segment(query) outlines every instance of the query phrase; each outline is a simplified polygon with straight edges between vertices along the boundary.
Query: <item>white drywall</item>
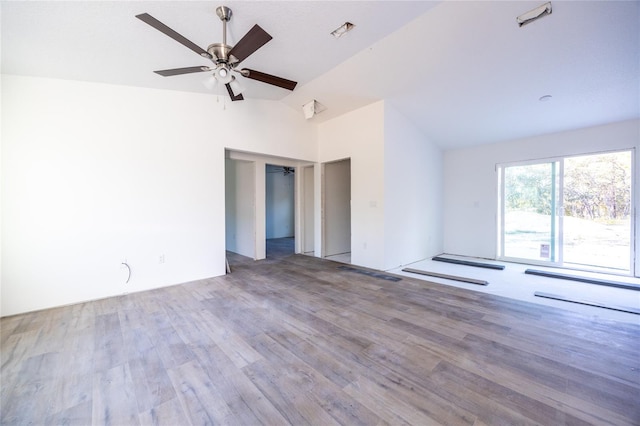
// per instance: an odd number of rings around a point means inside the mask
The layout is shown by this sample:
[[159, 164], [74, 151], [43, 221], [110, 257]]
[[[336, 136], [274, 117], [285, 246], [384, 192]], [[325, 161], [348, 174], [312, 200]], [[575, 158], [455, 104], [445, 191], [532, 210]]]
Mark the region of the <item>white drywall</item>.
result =
[[[347, 158], [351, 158], [351, 262], [356, 265], [380, 269], [384, 268], [384, 102], [377, 102], [370, 105], [325, 122], [318, 125], [318, 140], [319, 162], [324, 163]], [[318, 255], [322, 236], [317, 228], [315, 236], [316, 244], [316, 255]]]
[[225, 218], [226, 250], [255, 259], [255, 245], [254, 241], [256, 232], [255, 227], [255, 200], [256, 196], [255, 185], [255, 168], [253, 162], [225, 159]]
[[[217, 103], [215, 96], [48, 79], [2, 75], [2, 298], [0, 315], [7, 315], [189, 281], [224, 274], [225, 226], [225, 148], [313, 161], [316, 156], [316, 126], [304, 120], [301, 114], [277, 102], [252, 101]], [[131, 281], [126, 285], [127, 271], [120, 263], [126, 260], [132, 269]]]
[[390, 103], [386, 101], [384, 121], [384, 183], [385, 203], [384, 207], [385, 239], [384, 269], [386, 270], [418, 261], [441, 253], [443, 249], [442, 216], [443, 157], [440, 149], [418, 130], [416, 126], [394, 108]]
[[[635, 148], [636, 180], [636, 210], [635, 225], [638, 230], [637, 202], [640, 198], [639, 174], [640, 170], [640, 119], [623, 122], [507, 142], [448, 151], [444, 152], [444, 252], [454, 254], [487, 258], [495, 258], [497, 243], [497, 212], [498, 194], [496, 164], [503, 163], [608, 151]], [[640, 264], [640, 258], [635, 263]]]
[[295, 173], [290, 173], [285, 175], [282, 171], [282, 166], [275, 166], [267, 163], [266, 170], [266, 192], [265, 196], [266, 200], [266, 239], [277, 238], [294, 237], [294, 199]]
[[319, 158], [321, 162], [335, 161], [344, 158], [351, 158], [351, 260], [352, 264], [384, 270], [413, 262], [441, 252], [443, 248], [442, 211], [443, 160], [441, 150], [417, 130], [416, 126], [403, 116], [390, 103], [378, 102], [368, 106], [320, 124], [318, 128]]

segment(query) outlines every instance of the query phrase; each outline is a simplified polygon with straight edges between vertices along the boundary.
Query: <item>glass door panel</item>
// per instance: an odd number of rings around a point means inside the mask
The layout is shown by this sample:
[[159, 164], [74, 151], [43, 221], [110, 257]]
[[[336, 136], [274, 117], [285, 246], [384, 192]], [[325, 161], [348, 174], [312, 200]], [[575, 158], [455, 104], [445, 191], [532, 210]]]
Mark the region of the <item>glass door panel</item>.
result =
[[559, 228], [558, 213], [558, 178], [559, 162], [554, 162], [504, 167], [502, 179], [503, 188], [502, 239], [502, 257], [548, 262], [559, 262], [558, 243]]
[[617, 269], [630, 271], [631, 265], [631, 201], [632, 155], [629, 151], [566, 158], [564, 162], [564, 229], [563, 254], [565, 263]]

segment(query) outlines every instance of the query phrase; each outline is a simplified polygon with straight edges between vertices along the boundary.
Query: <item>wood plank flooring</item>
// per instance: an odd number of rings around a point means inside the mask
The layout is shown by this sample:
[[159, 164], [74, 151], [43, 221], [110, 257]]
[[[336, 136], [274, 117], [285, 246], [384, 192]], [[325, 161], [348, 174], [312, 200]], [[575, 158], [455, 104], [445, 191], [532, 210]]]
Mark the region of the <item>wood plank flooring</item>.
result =
[[599, 320], [571, 312], [408, 278], [395, 283], [338, 269], [340, 264], [307, 256], [283, 255], [257, 262], [230, 255], [232, 274], [187, 284], [1, 319], [0, 423], [4, 425], [42, 424], [113, 425], [159, 424], [316, 425], [346, 424], [483, 425], [640, 425], [640, 325]]

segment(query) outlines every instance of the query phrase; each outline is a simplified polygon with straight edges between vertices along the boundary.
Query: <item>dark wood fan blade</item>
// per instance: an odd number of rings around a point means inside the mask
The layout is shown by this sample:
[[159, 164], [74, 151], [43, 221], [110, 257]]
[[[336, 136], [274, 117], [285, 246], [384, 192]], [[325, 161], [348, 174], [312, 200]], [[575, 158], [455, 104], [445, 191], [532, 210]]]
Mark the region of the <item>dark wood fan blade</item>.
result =
[[153, 71], [156, 73], [164, 77], [184, 74], [201, 72], [210, 71], [210, 68], [205, 66], [195, 66], [193, 67], [189, 67], [172, 69]]
[[136, 17], [151, 26], [185, 46], [201, 56], [211, 59], [211, 55], [206, 51], [180, 34], [175, 31], [153, 17], [146, 13], [136, 15]]
[[241, 62], [252, 54], [273, 38], [257, 24], [256, 24], [242, 37], [230, 51], [228, 55], [233, 55], [238, 61], [238, 63]]
[[244, 98], [242, 94], [237, 95], [234, 95], [233, 91], [230, 85], [230, 84], [227, 83], [225, 86], [226, 86], [227, 90], [232, 101], [235, 101], [244, 100]]
[[259, 81], [286, 89], [290, 90], [294, 90], [297, 84], [297, 82], [289, 80], [257, 71], [249, 69], [243, 69], [241, 74], [247, 78]]

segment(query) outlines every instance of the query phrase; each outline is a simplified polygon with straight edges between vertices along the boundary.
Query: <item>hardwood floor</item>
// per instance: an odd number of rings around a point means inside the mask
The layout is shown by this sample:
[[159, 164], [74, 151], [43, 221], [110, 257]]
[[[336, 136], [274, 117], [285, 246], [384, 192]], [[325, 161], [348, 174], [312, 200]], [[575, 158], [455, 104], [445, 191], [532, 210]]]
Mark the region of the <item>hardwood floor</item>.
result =
[[230, 254], [231, 275], [166, 288], [1, 319], [1, 424], [165, 424], [170, 425], [199, 424], [348, 424], [485, 425], [640, 424], [640, 325], [599, 320], [562, 310], [408, 278], [395, 283], [337, 268], [341, 264], [301, 255], [274, 256], [258, 263]]

